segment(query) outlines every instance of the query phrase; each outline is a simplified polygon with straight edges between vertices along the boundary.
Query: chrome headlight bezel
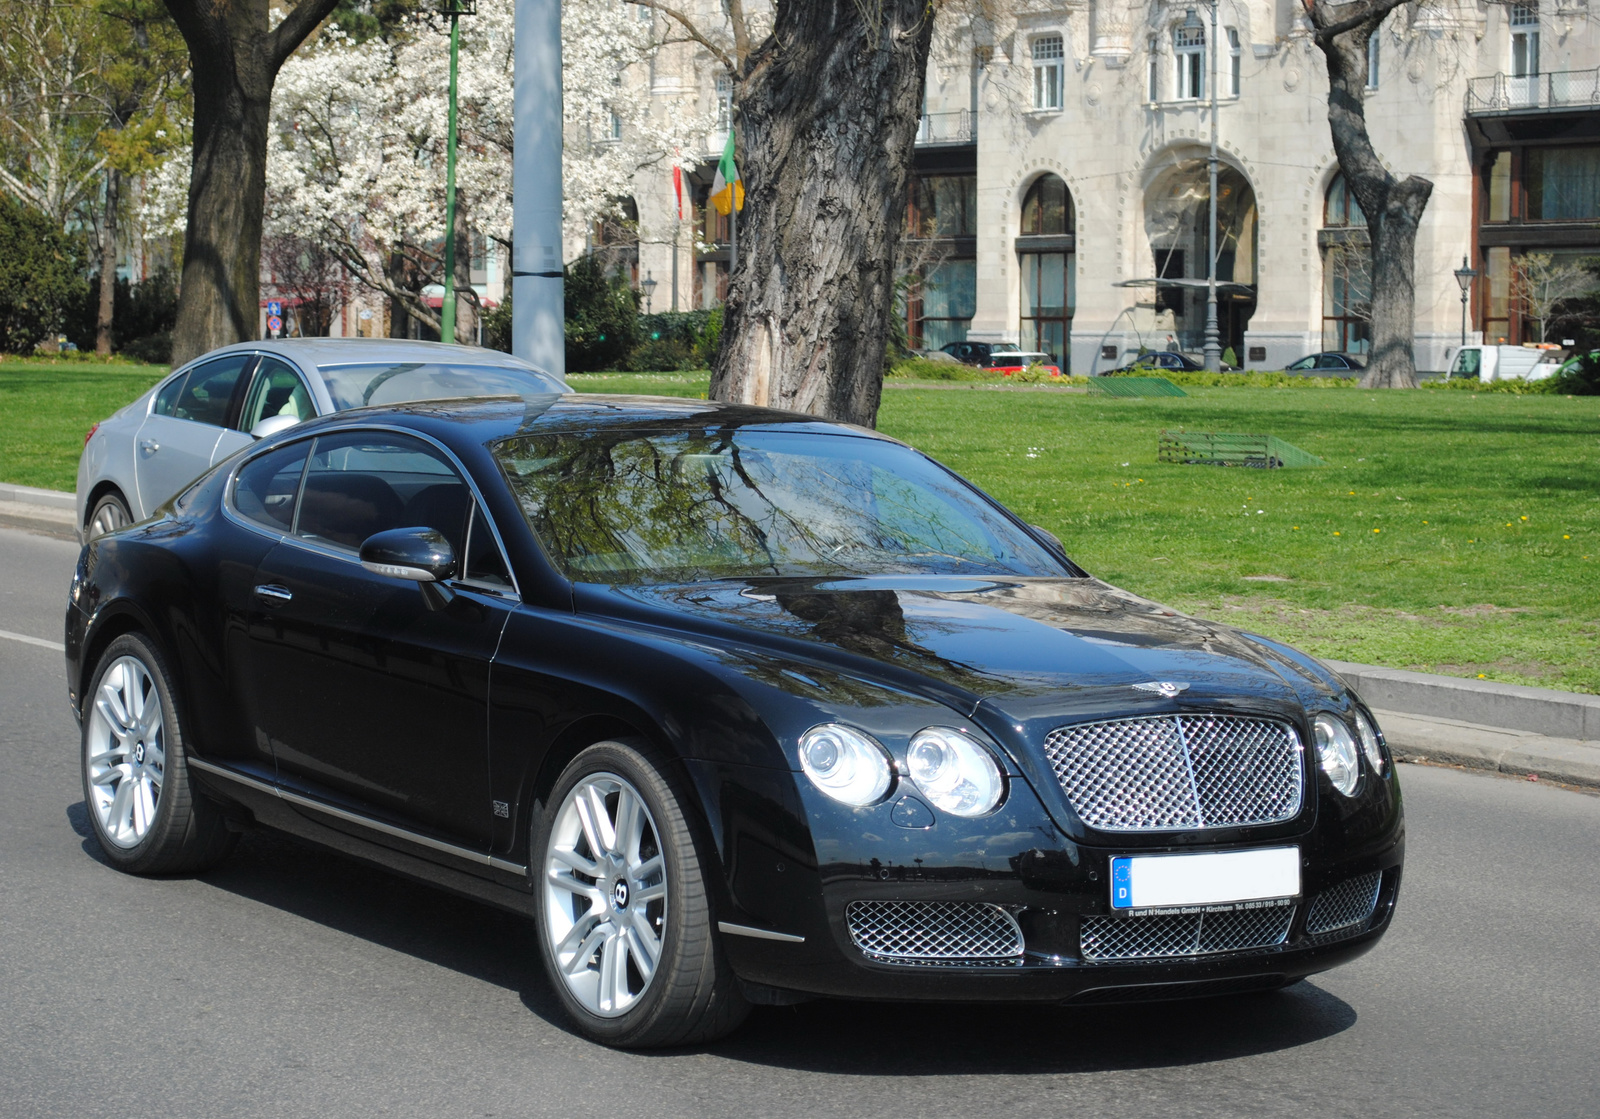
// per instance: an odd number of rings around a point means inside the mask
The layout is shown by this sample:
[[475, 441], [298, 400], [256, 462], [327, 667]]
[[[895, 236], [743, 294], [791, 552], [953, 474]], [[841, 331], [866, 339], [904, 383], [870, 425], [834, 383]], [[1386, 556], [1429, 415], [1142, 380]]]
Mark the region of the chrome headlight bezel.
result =
[[1365, 712], [1355, 708], [1354, 715], [1357, 738], [1369, 764], [1376, 775], [1380, 777], [1385, 775], [1386, 760], [1383, 748], [1384, 740], [1375, 720]]
[[1359, 748], [1349, 725], [1341, 716], [1328, 712], [1322, 712], [1315, 715], [1312, 721], [1313, 738], [1320, 768], [1328, 777], [1336, 791], [1348, 798], [1353, 798], [1359, 790], [1361, 773]]
[[989, 815], [1004, 802], [1007, 793], [1004, 768], [992, 749], [972, 735], [952, 727], [934, 726], [922, 730], [912, 737], [906, 753], [906, 773], [917, 789], [940, 811], [961, 818], [975, 818]]
[[895, 781], [895, 767], [891, 755], [878, 741], [862, 731], [844, 724], [826, 723], [811, 728], [800, 737], [798, 745], [801, 768], [814, 787], [831, 799], [851, 807], [865, 807], [882, 802], [892, 791]]

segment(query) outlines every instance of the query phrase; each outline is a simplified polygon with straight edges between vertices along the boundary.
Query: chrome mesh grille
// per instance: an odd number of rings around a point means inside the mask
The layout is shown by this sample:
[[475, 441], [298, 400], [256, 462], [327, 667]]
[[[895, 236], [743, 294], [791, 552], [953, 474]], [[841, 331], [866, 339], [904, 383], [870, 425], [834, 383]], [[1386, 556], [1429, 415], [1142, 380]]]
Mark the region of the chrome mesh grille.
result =
[[1047, 734], [1043, 749], [1076, 814], [1089, 826], [1103, 831], [1166, 831], [1259, 825], [1290, 820], [1301, 810], [1304, 783], [1301, 740], [1293, 727], [1280, 721], [1232, 715], [1203, 714], [1138, 718], [1061, 727]]
[[1315, 936], [1336, 932], [1353, 932], [1369, 920], [1376, 908], [1382, 872], [1374, 872], [1349, 879], [1317, 895], [1309, 911], [1306, 928], [1308, 934]]
[[846, 908], [846, 920], [853, 941], [864, 954], [875, 959], [900, 963], [946, 963], [966, 961], [994, 961], [1022, 957], [1024, 942], [1019, 925], [1009, 912], [995, 904], [964, 902], [855, 901]]
[[1271, 907], [1206, 914], [1161, 914], [1133, 917], [1096, 916], [1083, 918], [1080, 936], [1080, 955], [1087, 962], [1096, 962], [1183, 957], [1265, 948], [1285, 942], [1296, 907], [1284, 905]]

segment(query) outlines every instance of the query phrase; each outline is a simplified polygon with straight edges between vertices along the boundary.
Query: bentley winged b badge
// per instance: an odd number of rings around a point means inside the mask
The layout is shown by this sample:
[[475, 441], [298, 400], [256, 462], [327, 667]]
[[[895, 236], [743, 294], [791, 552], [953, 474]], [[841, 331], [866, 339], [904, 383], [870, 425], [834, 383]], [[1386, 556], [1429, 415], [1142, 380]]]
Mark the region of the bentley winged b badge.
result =
[[1173, 698], [1183, 691], [1187, 690], [1189, 686], [1188, 682], [1153, 681], [1134, 684], [1130, 686], [1135, 689], [1159, 694], [1166, 698]]

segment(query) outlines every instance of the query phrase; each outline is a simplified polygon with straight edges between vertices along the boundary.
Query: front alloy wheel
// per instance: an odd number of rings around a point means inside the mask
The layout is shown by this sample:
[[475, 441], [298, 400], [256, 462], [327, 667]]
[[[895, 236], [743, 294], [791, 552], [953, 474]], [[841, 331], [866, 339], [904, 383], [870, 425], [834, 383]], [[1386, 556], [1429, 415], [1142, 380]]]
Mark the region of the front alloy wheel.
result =
[[657, 825], [637, 790], [619, 775], [603, 772], [586, 776], [573, 787], [559, 808], [547, 851], [544, 909], [546, 932], [560, 977], [572, 997], [591, 1013], [604, 1018], [620, 1017], [635, 1005], [651, 983], [659, 966], [668, 905], [668, 890]]
[[86, 787], [102, 836], [119, 848], [130, 849], [144, 839], [155, 820], [164, 781], [165, 765], [165, 729], [162, 700], [150, 671], [137, 657], [124, 655], [116, 659], [102, 675], [93, 699], [85, 740]]

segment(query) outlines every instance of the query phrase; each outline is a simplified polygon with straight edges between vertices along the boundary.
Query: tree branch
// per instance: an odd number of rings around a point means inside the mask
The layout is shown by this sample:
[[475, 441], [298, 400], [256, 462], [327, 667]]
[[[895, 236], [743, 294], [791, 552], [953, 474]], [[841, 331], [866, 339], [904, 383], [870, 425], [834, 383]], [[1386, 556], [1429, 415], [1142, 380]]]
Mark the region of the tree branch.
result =
[[[738, 74], [738, 67], [733, 57], [729, 56], [723, 47], [713, 41], [706, 33], [701, 30], [689, 16], [681, 11], [654, 0], [631, 0], [639, 5], [659, 12], [676, 22], [691, 39], [713, 54], [730, 74]], [[734, 31], [736, 54], [741, 37], [737, 22]], [[736, 6], [739, 0], [731, 0]]]
[[338, 0], [300, 0], [271, 33], [268, 46], [270, 63], [274, 74], [306, 38], [336, 7]]

